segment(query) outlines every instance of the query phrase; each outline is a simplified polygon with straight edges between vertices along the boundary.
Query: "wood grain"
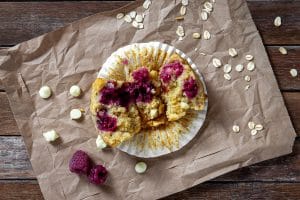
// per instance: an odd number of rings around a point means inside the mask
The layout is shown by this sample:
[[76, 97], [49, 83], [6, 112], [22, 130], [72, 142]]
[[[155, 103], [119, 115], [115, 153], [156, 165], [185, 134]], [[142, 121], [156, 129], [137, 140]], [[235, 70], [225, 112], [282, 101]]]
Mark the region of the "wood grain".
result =
[[[115, 1], [111, 2], [105, 1], [92, 2], [87, 2], [0, 2], [0, 45], [13, 45], [30, 39], [42, 34], [53, 30], [80, 19], [94, 14], [100, 12], [115, 9], [127, 4], [129, 2], [121, 1]], [[260, 32], [266, 45], [286, 44], [293, 45], [300, 45], [300, 33], [299, 29], [300, 23], [300, 1], [288, 1], [284, 0], [274, 1], [252, 1], [248, 1], [249, 8], [252, 14], [252, 16]], [[283, 21], [283, 25], [278, 28], [273, 26], [273, 20], [277, 15], [282, 17]]]
[[[268, 53], [276, 78], [279, 84], [279, 88], [283, 91], [300, 91], [300, 46], [285, 46], [285, 47], [288, 51], [288, 55], [282, 55], [278, 50], [279, 46], [267, 46], [266, 49]], [[299, 76], [295, 78], [293, 78], [290, 74], [290, 69], [292, 69], [293, 68], [298, 69]], [[4, 90], [3, 85], [2, 87], [0, 82], [0, 89]]]
[[[213, 183], [205, 183], [184, 191], [161, 199], [162, 200], [206, 200], [204, 199], [218, 200], [223, 199], [221, 200], [244, 199], [250, 200], [265, 199], [299, 199], [300, 193], [300, 183], [243, 183]], [[0, 200], [43, 200], [37, 181], [33, 180], [17, 180], [15, 181], [0, 181], [0, 194], [6, 194], [0, 196]]]

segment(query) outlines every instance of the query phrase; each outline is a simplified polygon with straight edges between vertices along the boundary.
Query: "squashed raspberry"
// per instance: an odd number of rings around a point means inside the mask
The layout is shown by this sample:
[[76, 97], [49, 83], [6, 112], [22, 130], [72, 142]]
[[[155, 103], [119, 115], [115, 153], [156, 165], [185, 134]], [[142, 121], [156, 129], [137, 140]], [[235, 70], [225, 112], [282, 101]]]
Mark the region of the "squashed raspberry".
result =
[[84, 151], [80, 150], [77, 150], [73, 155], [69, 163], [69, 168], [71, 172], [79, 174], [83, 174], [87, 175], [89, 173], [91, 166], [91, 161], [89, 157]]
[[101, 165], [97, 165], [95, 166], [91, 169], [88, 177], [90, 182], [97, 185], [101, 185], [105, 183], [106, 179], [107, 179], [108, 173], [105, 167]]
[[102, 111], [101, 111], [97, 113], [97, 125], [99, 130], [112, 132], [116, 130], [117, 128], [117, 119], [113, 117], [111, 117], [106, 113], [108, 112]]
[[149, 72], [147, 68], [143, 67], [139, 69], [134, 71], [132, 74], [133, 79], [137, 82], [148, 82], [149, 80]]
[[183, 70], [184, 70], [182, 65], [179, 61], [175, 61], [175, 62], [164, 65], [160, 74], [160, 78], [163, 82], [164, 83], [169, 83], [172, 78], [177, 78], [182, 74]]
[[187, 80], [185, 80], [183, 87], [183, 91], [188, 98], [191, 99], [195, 97], [196, 97], [196, 96], [198, 92], [198, 86], [195, 80], [196, 79], [191, 78]]

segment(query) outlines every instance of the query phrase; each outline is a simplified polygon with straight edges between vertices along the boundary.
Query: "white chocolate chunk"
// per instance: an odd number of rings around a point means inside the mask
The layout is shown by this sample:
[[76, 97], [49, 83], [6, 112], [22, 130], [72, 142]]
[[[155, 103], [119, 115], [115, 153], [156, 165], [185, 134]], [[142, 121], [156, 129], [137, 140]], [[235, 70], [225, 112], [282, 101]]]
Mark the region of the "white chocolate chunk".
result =
[[252, 130], [253, 129], [255, 128], [255, 123], [251, 121], [249, 122], [248, 123], [248, 128]]
[[73, 120], [77, 120], [81, 118], [82, 117], [82, 113], [80, 109], [72, 109], [70, 112], [70, 118]]
[[211, 3], [207, 1], [204, 3], [204, 8], [210, 10], [214, 9], [213, 8], [213, 7], [212, 3]]
[[135, 170], [137, 173], [141, 173], [140, 174], [145, 172], [147, 168], [147, 166], [145, 162], [139, 162], [138, 163], [137, 162], [135, 166]]
[[247, 66], [247, 70], [252, 71], [254, 70], [256, 66], [255, 67], [254, 61], [253, 63], [252, 61], [248, 63]]
[[247, 91], [250, 87], [249, 83], [248, 85], [244, 86], [246, 87], [243, 89]]
[[225, 73], [224, 76], [225, 79], [229, 81], [230, 79], [231, 81], [231, 75], [227, 73]]
[[254, 60], [252, 59], [255, 58], [251, 55], [249, 54], [245, 56], [245, 59], [248, 61]]
[[247, 74], [244, 78], [245, 81], [250, 82], [251, 81], [251, 77], [248, 75]]
[[229, 48], [228, 52], [231, 57], [233, 57], [237, 56], [237, 50], [234, 48]]
[[105, 143], [100, 135], [98, 135], [96, 141], [96, 145], [97, 149], [103, 149], [107, 147], [107, 144]]
[[184, 109], [189, 109], [189, 105], [185, 102], [181, 102], [180, 105], [181, 108]]
[[252, 129], [254, 130], [251, 130], [251, 135], [253, 135], [253, 136], [257, 134], [257, 130], [256, 129]]
[[235, 70], [238, 72], [242, 72], [244, 68], [245, 67], [241, 64], [237, 64], [239, 65], [236, 65]]
[[279, 49], [278, 49], [281, 54], [286, 55], [287, 54], [287, 50], [283, 47], [279, 47]]
[[281, 26], [281, 17], [279, 16], [277, 16], [274, 21], [274, 25], [277, 27]]
[[264, 127], [262, 126], [264, 125], [258, 124], [256, 125], [255, 126], [255, 130], [259, 131], [263, 130]]
[[56, 140], [58, 137], [59, 139], [59, 136], [55, 130], [49, 130], [51, 131], [44, 132], [43, 135], [44, 137], [47, 142], [52, 142]]
[[132, 24], [133, 27], [138, 28], [139, 25], [137, 21], [133, 21]]
[[81, 90], [79, 86], [75, 85], [72, 85], [74, 86], [71, 86], [70, 91], [69, 91], [71, 96], [76, 97], [80, 96], [81, 94]]
[[221, 60], [217, 58], [213, 58], [212, 62], [215, 67], [218, 68], [222, 65]]
[[142, 23], [138, 23], [138, 27], [136, 28], [140, 29], [144, 29], [144, 24]]
[[48, 86], [42, 86], [39, 91], [39, 94], [41, 98], [46, 99], [50, 97], [52, 93], [50, 87]]
[[203, 38], [206, 40], [209, 40], [211, 37], [210, 33], [208, 32], [210, 31], [205, 30], [203, 34]]
[[297, 69], [292, 69], [291, 68], [290, 73], [292, 77], [297, 77], [298, 73]]
[[158, 110], [156, 109], [151, 109], [150, 112], [150, 118], [153, 119], [158, 116]]
[[194, 33], [192, 34], [194, 35], [192, 35], [194, 39], [200, 39], [201, 35], [200, 33], [196, 32]]
[[238, 133], [240, 131], [240, 127], [238, 125], [234, 125], [232, 128], [232, 130], [236, 133]]
[[225, 74], [226, 73], [230, 73], [232, 69], [232, 66], [229, 64], [225, 64], [223, 68]]
[[124, 17], [124, 13], [118, 13], [116, 16], [117, 19], [122, 19]]

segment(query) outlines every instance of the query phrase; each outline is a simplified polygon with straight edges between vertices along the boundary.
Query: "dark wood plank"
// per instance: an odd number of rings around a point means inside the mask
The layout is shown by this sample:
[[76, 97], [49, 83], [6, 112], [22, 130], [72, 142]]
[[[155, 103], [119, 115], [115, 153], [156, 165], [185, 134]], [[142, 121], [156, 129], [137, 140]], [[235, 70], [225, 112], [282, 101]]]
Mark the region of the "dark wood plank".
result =
[[19, 135], [19, 130], [18, 128], [12, 112], [10, 108], [9, 102], [6, 93], [2, 92], [0, 92], [0, 135]]
[[[87, 16], [100, 12], [115, 9], [127, 4], [128, 2], [115, 1], [111, 2], [99, 2], [93, 1], [95, 2], [0, 2], [0, 45], [13, 45], [22, 42], [70, 23]], [[288, 1], [284, 0], [274, 1], [258, 1], [248, 0], [248, 4], [254, 20], [264, 40], [265, 44], [269, 45], [284, 44], [289, 44], [291, 45], [300, 44], [300, 33], [299, 29], [300, 23], [300, 1]], [[282, 16], [283, 20], [283, 25], [279, 28], [273, 27], [273, 20], [278, 15]]]
[[[236, 181], [279, 181], [300, 182], [300, 138], [298, 138], [295, 143], [294, 149], [292, 154], [278, 158], [266, 161], [247, 167], [237, 170], [225, 175], [212, 180], [212, 182], [229, 181], [229, 182]], [[1, 136], [0, 139], [0, 152], [3, 152], [0, 157], [0, 180], [17, 179], [34, 179], [35, 177], [30, 164], [22, 137], [18, 136], [10, 137]]]
[[[271, 45], [280, 45], [284, 44], [295, 45], [300, 45], [300, 28], [299, 30], [300, 22], [300, 1], [283, 0], [275, 1], [268, 1], [255, 1], [247, 2], [254, 21], [263, 39], [264, 44]], [[274, 20], [276, 16], [281, 16], [282, 20], [282, 26], [276, 28], [273, 24]]]
[[[250, 200], [263, 199], [287, 199], [294, 200], [299, 199], [300, 193], [300, 183], [214, 183], [208, 182], [210, 183], [204, 183], [182, 192], [166, 197], [160, 200], [179, 200], [186, 199], [184, 200], [217, 199], [227, 200], [236, 199], [246, 199]], [[37, 182], [33, 180], [25, 181], [18, 180], [14, 181], [0, 181], [0, 194], [5, 194], [0, 196], [0, 200], [42, 200], [43, 198], [39, 187]]]

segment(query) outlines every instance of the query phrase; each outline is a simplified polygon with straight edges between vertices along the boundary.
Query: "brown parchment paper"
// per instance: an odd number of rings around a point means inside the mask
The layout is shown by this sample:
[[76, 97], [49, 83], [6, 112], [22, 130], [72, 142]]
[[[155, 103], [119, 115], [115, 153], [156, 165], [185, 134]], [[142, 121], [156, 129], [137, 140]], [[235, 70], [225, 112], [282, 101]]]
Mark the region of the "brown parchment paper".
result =
[[[200, 0], [190, 0], [184, 22], [177, 22], [173, 19], [178, 13], [181, 5], [179, 0], [156, 1], [152, 3], [144, 21], [145, 29], [138, 31], [129, 24], [115, 18], [117, 11], [97, 14], [74, 23], [55, 31], [36, 38], [0, 52], [0, 73], [1, 81], [5, 86], [16, 121], [25, 141], [33, 168], [38, 180], [45, 199], [156, 199], [180, 191], [241, 167], [286, 154], [290, 153], [296, 135], [290, 120], [261, 39], [244, 0], [217, 0], [209, 20], [204, 23], [200, 18], [200, 10], [204, 1]], [[97, 133], [94, 127], [88, 108], [89, 104], [90, 86], [107, 57], [115, 50], [129, 43], [158, 41], [170, 44], [183, 51], [192, 58], [203, 74], [207, 85], [209, 101], [208, 115], [205, 125], [193, 141], [179, 152], [158, 158], [145, 160], [149, 168], [145, 174], [135, 174], [134, 166], [138, 159], [116, 150], [96, 151], [95, 141]], [[78, 148], [86, 151], [96, 163], [102, 163], [109, 169], [109, 178], [105, 186], [94, 186], [85, 179], [69, 172], [68, 163], [71, 156]], [[223, 77], [223, 70], [214, 68], [211, 63], [213, 57], [221, 58], [223, 63], [230, 63], [234, 66], [239, 63], [246, 63], [244, 57], [247, 53], [255, 56], [256, 70], [250, 74], [246, 69], [243, 73], [232, 71], [232, 81], [226, 81]], [[87, 110], [84, 118], [80, 123], [69, 119], [69, 109], [79, 107]], [[54, 128], [62, 138], [53, 144], [47, 144], [41, 133]], [[250, 120], [264, 125], [265, 129], [255, 136], [251, 136], [247, 124]], [[52, 97], [47, 100], [40, 99], [37, 92], [42, 85], [49, 85], [53, 91]], [[70, 97], [68, 90], [72, 84], [79, 84], [83, 91], [83, 96], [79, 99]], [[208, 29], [213, 37], [209, 40], [194, 40], [190, 35], [194, 32], [202, 32]], [[186, 31], [186, 36], [183, 41], [178, 41], [175, 31], [179, 24], [183, 25]], [[252, 77], [249, 91], [243, 91], [247, 83], [242, 79], [247, 73]], [[233, 59], [227, 54], [230, 47], [237, 48], [239, 55]], [[240, 124], [241, 131], [237, 134], [232, 132], [232, 124]], [[120, 10], [126, 12], [140, 5], [140, 1]], [[199, 53], [204, 52], [206, 57]], [[141, 12], [141, 7], [136, 8]]]

